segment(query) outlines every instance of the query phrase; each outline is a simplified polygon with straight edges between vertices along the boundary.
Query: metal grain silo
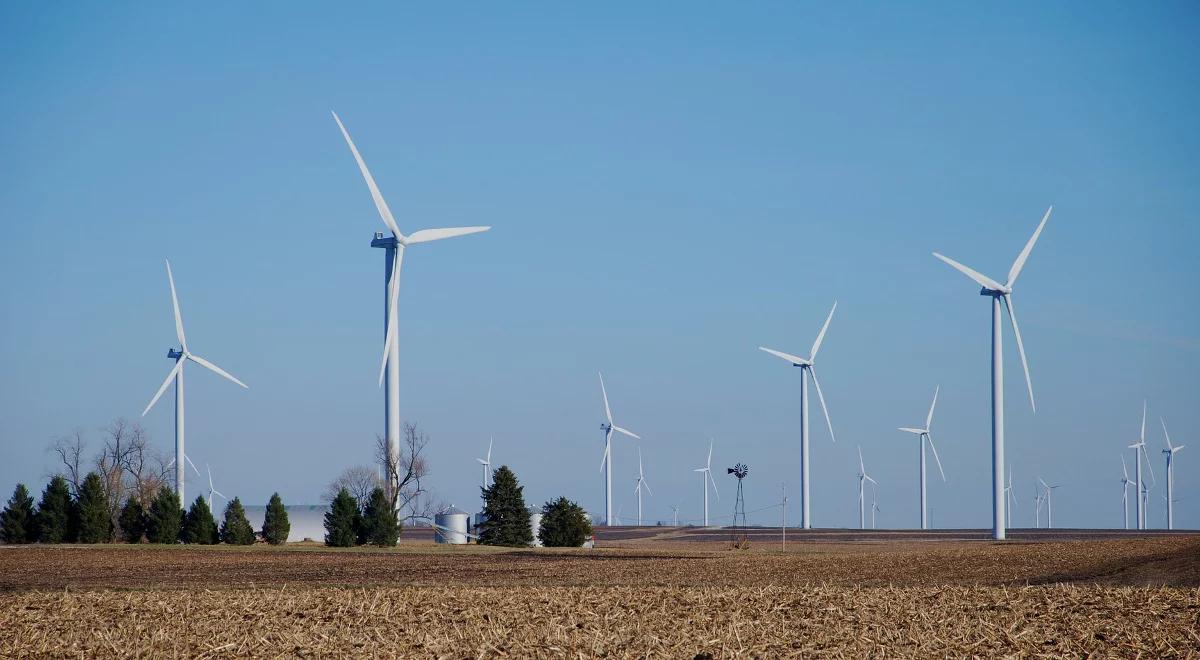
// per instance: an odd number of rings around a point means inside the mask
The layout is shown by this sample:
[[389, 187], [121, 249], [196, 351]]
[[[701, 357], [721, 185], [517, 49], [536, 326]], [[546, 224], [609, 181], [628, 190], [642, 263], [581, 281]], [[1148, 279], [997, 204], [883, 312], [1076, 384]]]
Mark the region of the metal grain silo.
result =
[[455, 544], [468, 544], [468, 527], [470, 514], [452, 506], [434, 515], [436, 543]]

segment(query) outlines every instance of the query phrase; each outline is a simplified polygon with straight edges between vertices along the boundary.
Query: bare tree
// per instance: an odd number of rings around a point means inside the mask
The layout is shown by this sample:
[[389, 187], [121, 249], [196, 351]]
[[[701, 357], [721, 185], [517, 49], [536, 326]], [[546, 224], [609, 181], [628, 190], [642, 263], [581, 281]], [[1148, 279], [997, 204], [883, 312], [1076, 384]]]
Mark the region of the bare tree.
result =
[[142, 506], [148, 509], [161, 485], [165, 484], [168, 474], [167, 462], [161, 454], [150, 447], [148, 434], [140, 424], [134, 423], [129, 428], [127, 448], [124, 452], [122, 467], [125, 475], [126, 490], [134, 495]]
[[378, 487], [383, 487], [384, 483], [379, 474], [379, 469], [361, 465], [347, 468], [332, 481], [328, 485], [323, 498], [326, 502], [332, 502], [336, 497], [341, 489], [345, 488], [357, 501], [360, 508], [365, 507], [373, 490]]
[[433, 498], [424, 496], [428, 493], [422, 486], [422, 479], [429, 474], [428, 464], [422, 453], [428, 441], [427, 437], [417, 424], [405, 422], [403, 429], [404, 444], [401, 449], [398, 462], [392, 460], [389, 456], [386, 438], [377, 435], [376, 457], [380, 465], [384, 466], [385, 492], [401, 520], [407, 522], [420, 518], [429, 518], [435, 512]]
[[50, 450], [58, 456], [63, 466], [63, 470], [61, 474], [70, 486], [74, 496], [78, 497], [80, 487], [84, 476], [81, 472], [84, 460], [83, 456], [86, 450], [86, 442], [81, 428], [76, 428], [71, 434], [58, 438], [52, 443]]

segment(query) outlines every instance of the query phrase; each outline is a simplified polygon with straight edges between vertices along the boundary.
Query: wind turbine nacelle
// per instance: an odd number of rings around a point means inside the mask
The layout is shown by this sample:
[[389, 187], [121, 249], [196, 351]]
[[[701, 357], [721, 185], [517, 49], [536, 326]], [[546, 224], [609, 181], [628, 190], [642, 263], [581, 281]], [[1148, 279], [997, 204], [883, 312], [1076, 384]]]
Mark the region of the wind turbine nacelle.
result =
[[167, 358], [176, 360], [180, 359], [183, 355], [182, 351], [178, 351], [173, 348], [169, 348], [167, 354]]

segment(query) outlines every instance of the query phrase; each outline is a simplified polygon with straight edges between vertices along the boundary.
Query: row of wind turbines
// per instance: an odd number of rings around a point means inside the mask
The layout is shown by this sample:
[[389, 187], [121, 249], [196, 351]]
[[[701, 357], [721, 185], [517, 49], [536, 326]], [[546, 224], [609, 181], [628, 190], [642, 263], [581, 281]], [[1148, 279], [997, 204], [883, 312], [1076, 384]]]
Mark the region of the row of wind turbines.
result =
[[[479, 226], [419, 230], [407, 235], [402, 233], [350, 134], [336, 113], [331, 113], [368, 188], [375, 207], [390, 236], [378, 231], [369, 245], [384, 250], [384, 343], [378, 383], [384, 390], [384, 416], [388, 463], [398, 465], [400, 448], [398, 305], [400, 274], [406, 248], [413, 245], [484, 232], [491, 227]], [[1049, 208], [1012, 265], [1004, 285], [959, 262], [936, 252], [932, 255], [981, 285], [980, 295], [990, 298], [992, 310], [991, 336], [992, 410], [992, 464], [993, 538], [1003, 539], [1012, 514], [1006, 515], [1006, 505], [1013, 497], [1011, 483], [1005, 484], [1002, 305], [1007, 312], [1024, 372], [1031, 407], [1036, 411], [1032, 381], [1013, 302], [1013, 288], [1054, 207]], [[213, 363], [189, 351], [173, 276], [168, 260], [167, 265], [179, 349], [170, 348], [166, 356], [176, 362], [142, 414], [146, 415], [173, 381], [175, 385], [175, 489], [184, 502], [185, 461], [191, 463], [185, 451], [184, 365], [191, 361], [246, 389], [247, 385]], [[837, 440], [815, 369], [815, 360], [838, 305], [835, 301], [806, 358], [760, 346], [762, 350], [800, 369], [801, 524], [811, 529], [810, 452], [808, 380], [812, 380], [832, 442]], [[615, 424], [602, 374], [600, 378], [606, 418], [601, 425], [605, 438], [601, 468], [604, 472], [606, 524], [613, 524], [612, 458], [614, 432], [640, 442], [640, 436]], [[936, 390], [923, 428], [900, 427], [901, 431], [918, 436], [919, 452], [921, 528], [928, 526], [926, 490], [926, 445], [933, 454], [942, 478], [946, 479], [930, 431], [940, 386]], [[705, 466], [694, 469], [703, 479], [704, 525], [708, 525], [708, 486], [717, 487], [711, 471], [712, 442]], [[1145, 454], [1144, 413], [1142, 439], [1134, 445], [1136, 486], [1141, 490], [1141, 456]], [[867, 475], [860, 450], [860, 524], [865, 526], [864, 483], [876, 481]], [[642, 469], [639, 446], [639, 474], [635, 491], [638, 497], [639, 525], [642, 517], [642, 491], [651, 492]], [[1173, 524], [1171, 463], [1180, 446], [1168, 450], [1168, 525]], [[491, 455], [490, 443], [487, 459], [481, 459], [486, 487]], [[1138, 505], [1139, 528], [1144, 522], [1144, 506]], [[1045, 486], [1045, 500], [1049, 509], [1049, 494], [1055, 487]], [[872, 502], [872, 519], [879, 508]]]

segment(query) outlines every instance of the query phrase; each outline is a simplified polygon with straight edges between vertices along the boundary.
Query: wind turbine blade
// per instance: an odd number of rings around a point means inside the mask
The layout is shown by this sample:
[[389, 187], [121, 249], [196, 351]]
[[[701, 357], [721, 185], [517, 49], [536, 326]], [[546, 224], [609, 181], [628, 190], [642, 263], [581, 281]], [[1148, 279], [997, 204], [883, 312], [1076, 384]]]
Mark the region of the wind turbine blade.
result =
[[907, 427], [898, 427], [898, 431], [899, 430], [910, 433], [919, 435], [924, 433], [927, 431], [924, 429], [919, 429]]
[[489, 463], [483, 459], [479, 458], [474, 459], [482, 465], [488, 465]]
[[966, 275], [986, 289], [998, 291], [1003, 291], [1006, 289], [1002, 285], [970, 268], [954, 260], [944, 256], [934, 251], [932, 255], [941, 260], [962, 273]]
[[1014, 262], [1009, 272], [1007, 280], [1007, 286], [1011, 288], [1015, 283], [1030, 253], [1038, 239], [1054, 207], [1050, 206], [1033, 234], [1023, 249]]
[[712, 477], [711, 470], [706, 470], [706, 474], [713, 487], [714, 491], [718, 501], [720, 501], [719, 489], [718, 488], [714, 478]]
[[616, 431], [633, 438], [640, 440], [640, 436], [637, 435], [630, 431], [618, 426], [613, 425], [612, 430]]
[[1032, 409], [1036, 413], [1036, 408], [1029, 369], [1023, 345], [1022, 337], [1019, 328], [1018, 322], [1015, 315], [1015, 310], [1009, 293], [1003, 296], [1008, 311], [1010, 320], [1014, 333], [1019, 353], [1022, 363]]
[[861, 445], [858, 445], [857, 450], [858, 448], [858, 456], [860, 460], [860, 471], [865, 477], [865, 467], [861, 450]]
[[925, 429], [928, 431], [931, 427], [931, 423], [940, 390], [940, 385], [935, 387], [935, 394], [932, 401], [931, 406], [928, 413], [927, 418]]
[[247, 385], [219, 367], [205, 359], [196, 355], [188, 353], [185, 357], [209, 369], [244, 388], [249, 389]]
[[189, 466], [192, 468], [197, 477], [202, 477], [201, 473], [198, 470], [187, 454], [185, 452], [184, 457]]
[[791, 363], [795, 366], [803, 366], [811, 364], [809, 360], [776, 350], [760, 346], [759, 349], [763, 351], [783, 359]]
[[211, 494], [216, 495], [221, 497], [224, 499], [228, 500], [228, 498], [219, 491], [213, 490], [211, 490]]
[[1161, 416], [1160, 420], [1164, 433], [1165, 439], [1168, 449], [1174, 451], [1175, 448], [1171, 445], [1169, 434], [1165, 425], [1165, 422]]
[[713, 442], [710, 438], [710, 446], [706, 463], [706, 469], [711, 469], [711, 459], [713, 447]]
[[837, 306], [837, 302], [836, 300], [816, 339], [810, 352], [810, 361], [815, 361], [818, 352]]
[[609, 457], [610, 443], [611, 434], [609, 434], [609, 439], [606, 439], [606, 445], [605, 449], [600, 466], [600, 471], [603, 471], [606, 463]]
[[398, 331], [398, 301], [399, 279], [404, 249], [402, 245], [396, 247], [388, 292], [388, 315], [383, 354], [379, 376], [379, 386], [382, 386], [393, 344], [398, 341], [397, 335]]
[[172, 299], [177, 338], [181, 345], [181, 349], [186, 352], [187, 348], [180, 307], [177, 298], [176, 290], [173, 279], [173, 275], [169, 261], [165, 259]]
[[160, 398], [168, 386], [175, 378], [182, 368], [183, 364], [183, 360], [177, 360], [175, 366], [169, 371], [168, 375], [141, 415], [144, 417]]
[[492, 227], [488, 226], [475, 226], [471, 227], [461, 227], [418, 230], [406, 238], [406, 242], [410, 244], [428, 242], [488, 231]]
[[601, 388], [602, 386], [602, 394], [604, 402], [606, 418], [610, 426], [612, 425], [612, 415], [603, 378], [602, 373], [599, 373]]
[[872, 483], [876, 485], [878, 485], [878, 484], [873, 478], [868, 475], [864, 474], [864, 478]]
[[947, 481], [934, 443], [932, 440], [931, 434], [927, 433], [926, 432], [925, 437], [928, 441], [931, 449], [932, 449], [934, 457], [944, 482]]
[[1120, 456], [1122, 462], [1124, 478], [1127, 483], [1129, 480], [1127, 470], [1127, 466], [1125, 461], [1123, 455]]
[[819, 400], [825, 417], [832, 441], [836, 443], [836, 440], [821, 388], [814, 368], [811, 365], [808, 369], [812, 378], [817, 391]]
[[1154, 474], [1153, 468], [1144, 444], [1145, 443], [1140, 444], [1140, 449], [1143, 453], [1148, 470], [1149, 469], [1152, 482], [1152, 485], [1156, 485], [1156, 478]]
[[335, 111], [333, 116], [346, 141], [369, 188], [373, 200], [382, 219], [389, 230], [398, 238], [404, 238], [400, 231], [380, 191], [348, 132], [345, 128]]
[[494, 437], [489, 437], [489, 446], [485, 463], [490, 465], [490, 456], [492, 452]]
[[645, 487], [647, 491], [648, 494], [653, 495], [652, 491], [648, 483], [649, 482], [644, 479], [642, 479], [642, 483]]
[[1139, 435], [1140, 442], [1144, 443], [1146, 413], [1147, 411], [1147, 402], [1148, 401], [1144, 400], [1143, 410], [1143, 414], [1141, 426], [1140, 437]]

